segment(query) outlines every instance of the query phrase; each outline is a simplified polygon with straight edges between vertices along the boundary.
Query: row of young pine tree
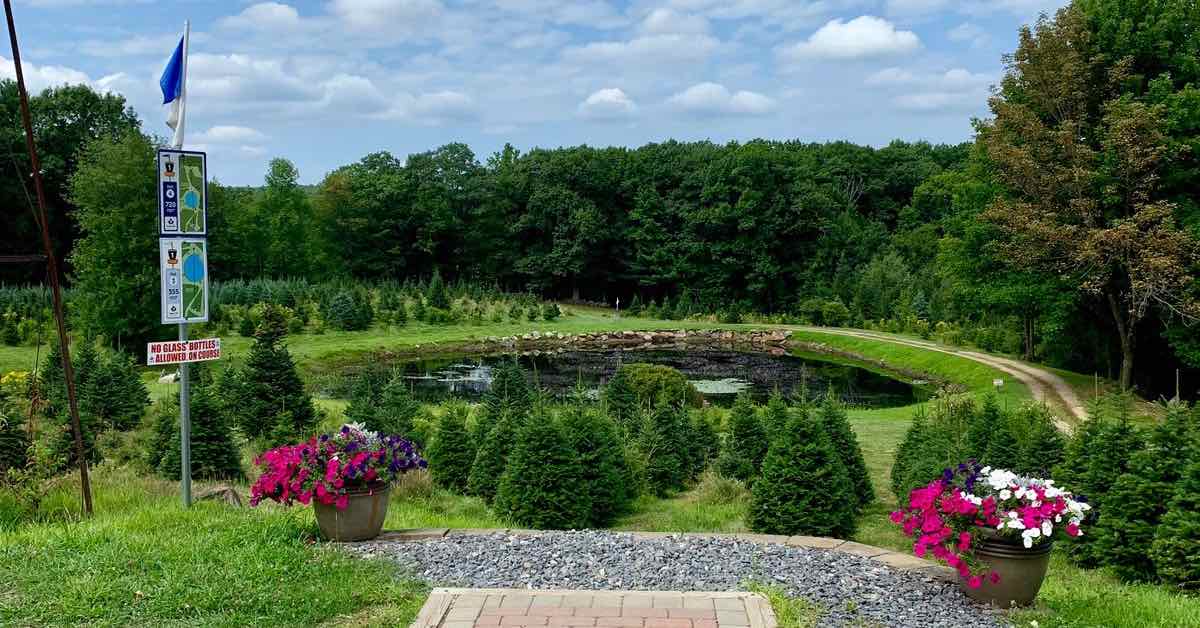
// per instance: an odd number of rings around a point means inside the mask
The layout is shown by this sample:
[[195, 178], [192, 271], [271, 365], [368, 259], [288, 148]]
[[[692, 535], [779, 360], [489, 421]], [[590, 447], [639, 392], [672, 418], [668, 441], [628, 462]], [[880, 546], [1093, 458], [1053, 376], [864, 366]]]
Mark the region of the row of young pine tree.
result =
[[1002, 409], [993, 396], [978, 404], [965, 396], [942, 397], [930, 404], [930, 411], [919, 414], [899, 448], [891, 477], [896, 496], [907, 496], [912, 489], [927, 484], [946, 468], [970, 459], [1023, 474], [1049, 478], [1087, 500], [1093, 507], [1081, 537], [1071, 540], [1066, 552], [1078, 564], [1088, 567], [1109, 567], [1125, 581], [1162, 582], [1189, 589], [1200, 587], [1200, 408], [1177, 403], [1168, 404], [1163, 419], [1137, 421], [1150, 427], [1137, 427], [1131, 417], [1132, 401], [1126, 396], [1115, 395], [1098, 399], [1090, 410], [1089, 419], [1068, 438], [1061, 436], [1045, 406], [1029, 404], [1014, 410]]
[[790, 407], [776, 394], [765, 407], [755, 407], [749, 395], [739, 395], [725, 427], [711, 422], [712, 414], [695, 410], [703, 400], [682, 374], [663, 365], [633, 364], [620, 367], [605, 387], [599, 404], [580, 395], [564, 404], [547, 404], [514, 363], [496, 368], [494, 380], [477, 414], [464, 404], [451, 403], [437, 421], [426, 452], [434, 482], [448, 489], [484, 498], [500, 514], [523, 526], [542, 528], [577, 528], [606, 526], [640, 494], [667, 495], [684, 489], [711, 465], [722, 475], [751, 486], [750, 526], [766, 533], [848, 536], [854, 532], [856, 515], [875, 498], [863, 457], [843, 409], [831, 399], [819, 407]]

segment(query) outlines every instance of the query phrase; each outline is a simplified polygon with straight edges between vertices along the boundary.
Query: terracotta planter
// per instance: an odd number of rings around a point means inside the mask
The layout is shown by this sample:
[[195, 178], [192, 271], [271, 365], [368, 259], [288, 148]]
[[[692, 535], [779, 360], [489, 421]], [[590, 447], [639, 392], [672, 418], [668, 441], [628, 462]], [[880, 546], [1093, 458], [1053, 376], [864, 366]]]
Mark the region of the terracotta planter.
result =
[[326, 539], [339, 542], [369, 540], [379, 535], [386, 517], [390, 491], [390, 485], [380, 484], [347, 492], [348, 504], [347, 509], [339, 510], [333, 505], [322, 504], [313, 499], [313, 504], [318, 525], [322, 534]]
[[967, 596], [975, 600], [1004, 608], [1029, 605], [1034, 601], [1043, 583], [1047, 570], [1053, 542], [1044, 542], [1027, 549], [1020, 541], [999, 536], [989, 531], [980, 531], [973, 552], [978, 559], [999, 575], [999, 581], [995, 584], [985, 577], [982, 587], [974, 589], [968, 587], [965, 579], [960, 579], [960, 584]]

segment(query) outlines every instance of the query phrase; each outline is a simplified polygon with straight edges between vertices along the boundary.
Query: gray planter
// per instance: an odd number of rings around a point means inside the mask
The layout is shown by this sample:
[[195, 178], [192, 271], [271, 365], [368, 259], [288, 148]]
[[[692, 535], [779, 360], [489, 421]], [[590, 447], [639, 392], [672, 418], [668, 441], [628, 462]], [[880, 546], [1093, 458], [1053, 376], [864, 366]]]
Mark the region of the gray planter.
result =
[[376, 485], [348, 491], [348, 507], [344, 510], [339, 510], [333, 505], [326, 505], [313, 500], [313, 505], [318, 525], [323, 536], [330, 541], [340, 542], [369, 540], [379, 535], [386, 517], [391, 485], [385, 484]]

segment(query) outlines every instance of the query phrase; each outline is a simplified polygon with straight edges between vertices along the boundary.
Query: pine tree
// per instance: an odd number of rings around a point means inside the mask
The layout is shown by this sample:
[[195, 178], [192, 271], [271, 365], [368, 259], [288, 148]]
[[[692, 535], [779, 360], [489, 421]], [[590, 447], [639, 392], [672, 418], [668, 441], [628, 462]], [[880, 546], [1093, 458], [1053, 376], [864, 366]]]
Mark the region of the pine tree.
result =
[[539, 529], [578, 529], [587, 525], [591, 510], [588, 494], [580, 490], [583, 480], [582, 468], [562, 429], [548, 413], [539, 409], [531, 415], [519, 432], [511, 460], [500, 480], [495, 503], [497, 512], [524, 526]]
[[364, 372], [355, 381], [351, 393], [350, 401], [344, 413], [346, 422], [367, 425], [373, 429], [377, 429], [374, 424], [377, 413], [380, 408], [382, 396], [381, 392], [375, 384], [374, 378]]
[[444, 283], [439, 272], [435, 269], [427, 291], [428, 307], [444, 310], [450, 309], [450, 299]]
[[526, 416], [503, 413], [495, 420], [478, 450], [468, 480], [468, 493], [482, 498], [487, 502], [492, 502], [495, 496], [500, 478], [507, 467], [510, 454], [515, 446], [518, 429], [524, 424]]
[[603, 398], [608, 415], [623, 429], [626, 435], [632, 435], [636, 433], [638, 410], [638, 403], [636, 395], [629, 383], [627, 373], [619, 367], [608, 382], [604, 389]]
[[1167, 511], [1167, 495], [1174, 495], [1175, 487], [1195, 456], [1198, 434], [1194, 414], [1181, 404], [1172, 404], [1163, 422], [1152, 431], [1147, 440], [1146, 447], [1131, 458], [1128, 471], [1117, 478], [1106, 498], [1106, 502], [1121, 505], [1100, 512], [1098, 521], [1092, 530], [1094, 552], [1124, 580], [1152, 581], [1156, 578], [1155, 564], [1146, 549], [1153, 543], [1156, 530]]
[[394, 312], [393, 322], [396, 326], [401, 327], [408, 325], [408, 315], [407, 308], [404, 301], [402, 299], [397, 301]]
[[444, 488], [459, 493], [465, 492], [476, 451], [467, 429], [467, 419], [470, 412], [469, 406], [463, 403], [452, 403], [445, 410], [437, 422], [436, 431], [425, 453], [429, 464], [429, 471], [434, 482]]
[[760, 474], [762, 462], [766, 455], [769, 443], [766, 432], [758, 416], [749, 393], [744, 392], [739, 394], [732, 408], [729, 419], [729, 429], [718, 463], [718, 469], [723, 476], [750, 483]]
[[283, 444], [289, 441], [307, 438], [316, 427], [317, 417], [311, 399], [307, 394], [286, 345], [281, 343], [286, 333], [284, 316], [277, 306], [267, 304], [263, 311], [263, 319], [258, 329], [241, 378], [242, 390], [238, 396], [241, 404], [236, 410], [242, 430], [250, 437], [268, 437], [273, 445]]
[[[215, 390], [210, 382], [192, 387], [190, 399], [190, 432], [191, 472], [194, 479], [243, 479], [239, 450], [234, 443], [230, 429], [215, 397]], [[159, 461], [158, 470], [163, 477], [174, 479], [181, 477], [180, 438], [177, 430], [173, 430], [171, 444]], [[167, 422], [173, 426], [177, 425], [177, 417]]]
[[1150, 553], [1158, 576], [1164, 581], [1180, 588], [1193, 589], [1200, 587], [1200, 454], [1197, 454], [1176, 486], [1173, 498], [1170, 502], [1166, 513], [1157, 529]]
[[967, 439], [967, 448], [971, 459], [981, 461], [986, 457], [994, 432], [999, 428], [1002, 418], [1002, 414], [997, 396], [990, 392], [984, 396], [980, 409], [972, 412]]
[[485, 409], [485, 417], [492, 420], [506, 413], [521, 415], [527, 414], [532, 407], [534, 396], [523, 370], [516, 361], [516, 359], [504, 361], [492, 369], [492, 380], [481, 402]]
[[787, 428], [790, 417], [789, 407], [777, 388], [771, 394], [764, 410], [762, 420], [770, 442], [776, 438]]
[[989, 466], [1017, 471], [1021, 465], [1021, 437], [1018, 424], [1019, 416], [1014, 413], [1003, 413], [993, 432], [986, 453], [980, 462]]
[[563, 431], [581, 466], [582, 480], [578, 490], [590, 497], [590, 511], [586, 522], [588, 526], [599, 528], [606, 527], [616, 515], [623, 511], [633, 497], [625, 482], [628, 470], [624, 452], [615, 423], [597, 409], [576, 404], [568, 408], [563, 417]]
[[719, 441], [716, 431], [704, 412], [699, 410], [688, 412], [688, 427], [686, 443], [688, 447], [688, 466], [689, 477], [694, 479], [704, 472], [712, 460], [719, 452]]
[[93, 402], [98, 412], [101, 424], [106, 427], [122, 431], [134, 429], [140, 424], [146, 409], [151, 404], [147, 388], [136, 370], [136, 360], [130, 355], [117, 351], [109, 351], [102, 362], [103, 366], [96, 378], [97, 387], [100, 392]]
[[1, 395], [0, 398], [0, 475], [9, 469], [24, 469], [28, 462], [28, 455], [29, 439], [15, 413], [9, 412]]
[[875, 496], [863, 454], [844, 408], [832, 393], [827, 394], [818, 414], [818, 418], [830, 440], [834, 450], [839, 456], [847, 472], [859, 511], [874, 502]]
[[418, 294], [414, 296], [413, 314], [412, 318], [420, 322], [425, 322], [428, 317], [427, 309], [422, 296]]
[[804, 413], [796, 413], [778, 438], [772, 442], [764, 462], [761, 476], [753, 485], [749, 516], [750, 527], [757, 532], [773, 534], [827, 536], [847, 539], [855, 530], [855, 496], [846, 470], [821, 424]]
[[679, 404], [663, 400], [651, 410], [643, 414], [643, 423], [638, 440], [638, 447], [648, 462], [646, 472], [648, 486], [656, 495], [664, 496], [682, 489], [687, 476], [688, 466], [687, 462], [688, 446], [684, 435], [688, 412]]
[[178, 451], [181, 437], [179, 425], [179, 408], [177, 396], [169, 396], [158, 401], [151, 416], [153, 434], [150, 445], [145, 454], [145, 461], [148, 468], [158, 471], [163, 460], [173, 448]]
[[1019, 463], [1014, 470], [1022, 474], [1049, 477], [1050, 472], [1062, 462], [1065, 448], [1065, 440], [1055, 424], [1049, 409], [1045, 404], [1028, 404], [1017, 413], [1025, 427], [1025, 435], [1020, 445]]
[[397, 371], [383, 388], [379, 406], [370, 426], [383, 434], [396, 435], [412, 439], [414, 419], [421, 410], [421, 404], [413, 398], [407, 381], [401, 372]]
[[[98, 463], [102, 455], [96, 446], [97, 436], [102, 429], [97, 410], [104, 393], [98, 387], [99, 356], [93, 341], [85, 340], [72, 345], [74, 352], [72, 358], [76, 398], [81, 435], [85, 457], [90, 464]], [[64, 468], [75, 466], [78, 462], [65, 382], [61, 368], [61, 352], [52, 351], [47, 360], [53, 359], [57, 368], [46, 374], [44, 381], [48, 385], [56, 385], [58, 390], [46, 391], [48, 397], [47, 414], [53, 421], [54, 434], [51, 445], [51, 450], [55, 460]]]

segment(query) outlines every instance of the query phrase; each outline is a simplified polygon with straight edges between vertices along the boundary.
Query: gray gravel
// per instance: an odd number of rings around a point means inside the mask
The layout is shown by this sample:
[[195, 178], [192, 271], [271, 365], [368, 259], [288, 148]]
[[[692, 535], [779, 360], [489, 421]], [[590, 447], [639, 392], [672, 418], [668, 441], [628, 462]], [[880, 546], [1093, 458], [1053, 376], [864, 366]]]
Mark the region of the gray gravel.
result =
[[549, 532], [534, 536], [502, 534], [456, 536], [421, 542], [371, 542], [348, 546], [362, 556], [392, 559], [419, 578], [438, 586], [486, 588], [671, 590], [714, 591], [739, 590], [749, 581], [779, 586], [826, 609], [820, 626], [864, 625], [939, 627], [994, 627], [1007, 624], [998, 612], [972, 603], [954, 585], [899, 571], [869, 559], [840, 552], [755, 543], [733, 539], [684, 536], [645, 539], [615, 532], [587, 531], [583, 532]]

